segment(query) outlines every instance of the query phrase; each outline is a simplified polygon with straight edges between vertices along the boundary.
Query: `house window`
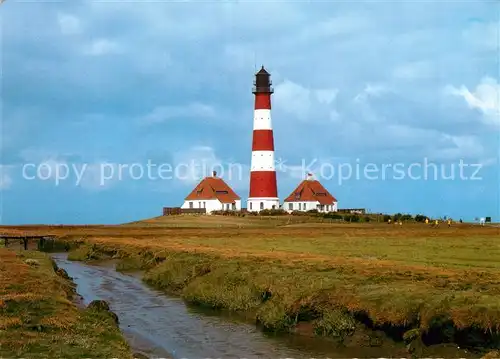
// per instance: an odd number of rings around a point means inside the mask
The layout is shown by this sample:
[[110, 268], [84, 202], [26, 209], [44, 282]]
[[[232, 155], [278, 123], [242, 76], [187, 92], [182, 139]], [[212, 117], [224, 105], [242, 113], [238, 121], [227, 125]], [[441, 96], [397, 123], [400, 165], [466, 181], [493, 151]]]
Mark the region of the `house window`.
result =
[[298, 205], [299, 208], [297, 209], [301, 210], [302, 209], [302, 205], [300, 202]]
[[303, 209], [306, 210], [307, 208], [306, 207], [306, 203], [303, 204]]
[[289, 203], [289, 210], [293, 210], [293, 203]]
[[260, 202], [260, 208], [261, 210], [264, 209], [264, 203], [262, 202]]
[[236, 210], [236, 206], [234, 202], [232, 205], [232, 209], [235, 210]]
[[249, 209], [252, 210], [252, 202], [250, 202], [249, 205]]
[[189, 208], [193, 208], [193, 202], [189, 202]]
[[206, 202], [203, 202], [203, 208], [206, 208]]

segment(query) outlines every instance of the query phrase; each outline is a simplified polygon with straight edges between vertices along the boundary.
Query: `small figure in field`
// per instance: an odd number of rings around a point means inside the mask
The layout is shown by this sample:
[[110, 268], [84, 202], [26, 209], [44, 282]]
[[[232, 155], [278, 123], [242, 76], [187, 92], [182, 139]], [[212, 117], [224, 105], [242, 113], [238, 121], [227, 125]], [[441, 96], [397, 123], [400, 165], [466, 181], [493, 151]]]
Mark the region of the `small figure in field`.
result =
[[437, 227], [439, 223], [437, 219], [436, 219], [434, 223], [436, 227]]
[[451, 219], [448, 219], [447, 222], [449, 228], [451, 225]]
[[388, 219], [388, 224], [392, 223], [391, 222], [391, 219]]
[[481, 217], [479, 222], [480, 224], [480, 225], [484, 226], [485, 224], [485, 218], [483, 217]]
[[459, 223], [463, 223], [462, 218], [461, 220], [460, 218]]
[[399, 221], [399, 225], [401, 226], [402, 225], [402, 221]]
[[429, 219], [427, 217], [425, 220], [426, 225], [427, 224], [429, 223]]

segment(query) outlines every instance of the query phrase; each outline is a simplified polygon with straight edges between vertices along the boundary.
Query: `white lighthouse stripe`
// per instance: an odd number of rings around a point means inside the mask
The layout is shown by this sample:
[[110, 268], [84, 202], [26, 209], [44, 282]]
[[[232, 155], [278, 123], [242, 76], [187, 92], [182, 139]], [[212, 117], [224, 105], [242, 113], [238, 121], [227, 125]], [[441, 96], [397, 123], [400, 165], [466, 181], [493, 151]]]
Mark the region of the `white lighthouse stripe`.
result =
[[253, 151], [252, 154], [251, 167], [251, 171], [275, 171], [275, 166], [274, 151]]
[[253, 129], [256, 130], [268, 130], [272, 129], [271, 115], [271, 111], [268, 109], [258, 109], [254, 110], [254, 124]]

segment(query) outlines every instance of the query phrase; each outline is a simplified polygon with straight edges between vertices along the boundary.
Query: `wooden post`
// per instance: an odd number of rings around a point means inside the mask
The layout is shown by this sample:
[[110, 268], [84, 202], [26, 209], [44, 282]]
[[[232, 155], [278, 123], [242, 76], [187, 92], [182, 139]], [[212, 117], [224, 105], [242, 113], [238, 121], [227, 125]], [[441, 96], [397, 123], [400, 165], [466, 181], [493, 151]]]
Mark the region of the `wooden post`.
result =
[[24, 249], [27, 250], [28, 250], [28, 240], [25, 236], [23, 239], [24, 243]]

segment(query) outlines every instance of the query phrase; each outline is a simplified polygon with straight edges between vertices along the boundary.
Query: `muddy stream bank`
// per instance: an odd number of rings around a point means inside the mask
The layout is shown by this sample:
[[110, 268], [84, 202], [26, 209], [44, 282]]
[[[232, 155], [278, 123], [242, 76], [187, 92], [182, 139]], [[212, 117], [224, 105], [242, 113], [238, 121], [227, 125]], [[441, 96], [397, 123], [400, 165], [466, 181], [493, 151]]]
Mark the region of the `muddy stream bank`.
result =
[[170, 296], [149, 287], [143, 283], [139, 274], [125, 274], [115, 271], [114, 262], [109, 261], [91, 265], [80, 262], [68, 261], [66, 253], [51, 254], [58, 266], [66, 270], [77, 286], [76, 290], [81, 297], [82, 304], [87, 305], [94, 300], [104, 300], [108, 302], [112, 311], [118, 315], [121, 329], [134, 351], [152, 358], [319, 358], [374, 357], [406, 357], [404, 348], [395, 347], [391, 349], [375, 347], [344, 348], [327, 339], [295, 335], [276, 335], [263, 333], [254, 325], [245, 322], [238, 318], [226, 315], [217, 315], [213, 312], [187, 306], [182, 299]]

